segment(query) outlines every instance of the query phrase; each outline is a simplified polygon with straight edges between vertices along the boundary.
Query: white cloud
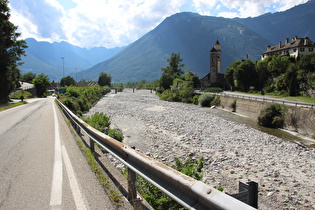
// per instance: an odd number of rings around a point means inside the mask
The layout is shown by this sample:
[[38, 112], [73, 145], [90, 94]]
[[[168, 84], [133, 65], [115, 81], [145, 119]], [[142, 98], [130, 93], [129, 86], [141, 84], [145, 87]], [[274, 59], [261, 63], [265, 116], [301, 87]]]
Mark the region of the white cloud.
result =
[[193, 5], [196, 9], [199, 14], [204, 15], [211, 15], [211, 12], [210, 12], [215, 6], [217, 2], [217, 0], [191, 0], [193, 1]]
[[210, 15], [226, 17], [230, 18], [235, 17], [242, 17], [257, 16], [270, 11], [282, 11], [298, 4], [304, 3], [308, 0], [269, 0], [127, 0], [72, 0], [74, 4], [72, 8], [67, 10], [56, 0], [20, 0], [18, 1], [11, 1], [10, 5], [11, 11], [11, 19], [14, 24], [19, 26], [19, 30], [22, 31], [22, 38], [34, 37], [38, 40], [55, 41], [59, 41], [63, 40], [75, 45], [86, 47], [102, 46], [109, 47], [124, 46], [136, 40], [155, 27], [164, 19], [169, 16], [179, 12], [182, 5], [187, 5], [189, 1], [193, 12], [197, 12], [203, 15]]
[[43, 40], [49, 40], [53, 37], [60, 39], [64, 39], [65, 37], [61, 26], [61, 22], [63, 15], [62, 7], [54, 0], [36, 1], [38, 0], [22, 0], [18, 1], [10, 1], [11, 11], [11, 21], [19, 27], [19, 31], [22, 31], [22, 38], [33, 37]]
[[[272, 11], [283, 11], [288, 9], [296, 5], [307, 2], [309, 0], [285, 0], [287, 1], [279, 0], [193, 0], [196, 10], [201, 14], [212, 14], [217, 16], [228, 17], [226, 18], [235, 17], [239, 17], [243, 18], [250, 17], [255, 17], [263, 14], [267, 12], [270, 12], [270, 8], [272, 8], [271, 12]], [[219, 7], [221, 11], [217, 11]], [[225, 8], [226, 11], [222, 11]]]
[[122, 0], [73, 0], [77, 7], [65, 11], [59, 3], [55, 0], [46, 0], [42, 1], [34, 0], [20, 0], [19, 4], [11, 4], [12, 8], [12, 22], [17, 23], [23, 33], [23, 37], [29, 36], [37, 38], [39, 40], [46, 40], [57, 41], [64, 40], [76, 45], [84, 47], [104, 46], [107, 47], [124, 46], [134, 41], [158, 25], [165, 18], [179, 11], [181, 5], [183, 4], [184, 0], [132, 0], [128, 1]]

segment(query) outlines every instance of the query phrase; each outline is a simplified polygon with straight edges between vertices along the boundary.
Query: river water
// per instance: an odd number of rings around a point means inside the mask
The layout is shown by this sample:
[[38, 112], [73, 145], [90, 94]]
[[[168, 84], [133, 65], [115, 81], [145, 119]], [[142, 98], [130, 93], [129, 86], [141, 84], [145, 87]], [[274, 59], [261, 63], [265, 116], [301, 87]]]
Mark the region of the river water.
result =
[[[256, 119], [246, 117], [238, 115], [234, 113], [226, 111], [220, 109], [216, 109], [202, 108], [206, 111], [210, 112], [213, 114], [226, 120], [235, 122], [240, 124], [244, 124], [248, 126], [256, 129], [266, 133], [277, 137], [286, 141], [294, 142], [307, 147], [315, 147], [315, 146], [314, 142], [311, 142], [304, 139], [300, 137], [293, 135], [288, 132], [279, 129], [269, 128], [261, 126], [259, 126]], [[196, 106], [194, 105], [188, 105], [191, 106]]]

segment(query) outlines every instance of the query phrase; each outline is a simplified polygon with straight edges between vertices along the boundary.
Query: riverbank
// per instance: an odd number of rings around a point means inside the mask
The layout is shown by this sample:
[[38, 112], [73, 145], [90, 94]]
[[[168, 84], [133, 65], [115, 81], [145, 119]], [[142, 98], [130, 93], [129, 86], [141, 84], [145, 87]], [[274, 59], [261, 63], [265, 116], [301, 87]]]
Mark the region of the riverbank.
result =
[[[315, 127], [315, 110], [312, 108], [308, 108], [301, 106], [294, 106], [285, 105], [286, 113], [284, 119], [284, 125], [285, 125], [284, 129], [293, 133], [297, 133], [302, 136], [309, 137], [310, 140], [313, 135], [314, 137]], [[262, 101], [259, 101], [258, 98], [253, 98], [249, 96], [245, 98], [238, 96], [240, 98], [237, 98], [232, 94], [220, 95], [220, 104], [219, 108], [229, 111], [233, 111], [232, 110], [231, 104], [234, 104], [234, 112], [250, 118], [257, 119], [261, 111], [263, 110], [272, 103], [270, 99]], [[294, 104], [294, 103], [286, 100], [285, 104]], [[285, 102], [278, 99], [278, 103], [283, 104]], [[307, 105], [310, 106], [310, 104]]]
[[[123, 93], [109, 94], [103, 98], [90, 110], [89, 114], [96, 112], [103, 112], [111, 117], [112, 126], [119, 128], [123, 131], [125, 138], [123, 142], [130, 146], [134, 146], [143, 153], [151, 156], [162, 162], [169, 164], [173, 163], [174, 157], [178, 157], [183, 160], [189, 156], [204, 157], [204, 181], [211, 186], [222, 185], [226, 193], [237, 193], [238, 181], [245, 181], [249, 179], [259, 183], [259, 209], [315, 209], [315, 157], [314, 148], [306, 148], [280, 139], [244, 125], [229, 121], [212, 114], [210, 108], [201, 108], [197, 106], [185, 106], [185, 104], [172, 102], [160, 101], [156, 95], [147, 90], [138, 90], [134, 92], [125, 89]], [[122, 167], [118, 162], [117, 167]]]

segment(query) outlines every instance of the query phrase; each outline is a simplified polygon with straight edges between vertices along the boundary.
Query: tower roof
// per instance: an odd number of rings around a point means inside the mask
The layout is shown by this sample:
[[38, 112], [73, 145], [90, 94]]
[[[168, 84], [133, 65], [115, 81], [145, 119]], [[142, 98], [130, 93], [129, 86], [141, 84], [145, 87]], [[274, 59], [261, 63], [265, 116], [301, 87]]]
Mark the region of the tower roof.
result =
[[209, 51], [212, 52], [217, 52], [219, 51], [214, 48], [214, 47]]

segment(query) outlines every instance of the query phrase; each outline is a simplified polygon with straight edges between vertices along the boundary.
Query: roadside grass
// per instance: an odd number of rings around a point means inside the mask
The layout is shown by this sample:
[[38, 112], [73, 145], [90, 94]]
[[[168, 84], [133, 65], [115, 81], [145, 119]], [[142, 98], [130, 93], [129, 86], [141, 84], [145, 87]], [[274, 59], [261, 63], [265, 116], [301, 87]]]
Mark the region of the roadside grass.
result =
[[19, 91], [15, 92], [12, 94], [10, 96], [11, 99], [20, 99], [21, 95], [22, 96], [26, 99], [27, 98], [31, 98], [33, 97], [31, 93], [27, 91]]
[[19, 106], [25, 104], [27, 104], [27, 102], [25, 101], [21, 102], [18, 102], [3, 106], [0, 106], [0, 111], [6, 110], [11, 108]]
[[70, 121], [68, 120], [67, 119], [67, 124], [70, 129], [72, 134], [75, 136], [75, 140], [80, 149], [84, 154], [88, 163], [89, 164], [91, 169], [95, 174], [98, 179], [100, 184], [105, 188], [107, 193], [109, 197], [114, 203], [116, 206], [120, 206], [121, 196], [119, 192], [111, 187], [109, 183], [109, 180], [108, 176], [104, 174], [104, 172], [95, 159], [94, 155], [90, 149], [84, 145], [80, 137], [77, 136], [77, 134], [72, 126]]

